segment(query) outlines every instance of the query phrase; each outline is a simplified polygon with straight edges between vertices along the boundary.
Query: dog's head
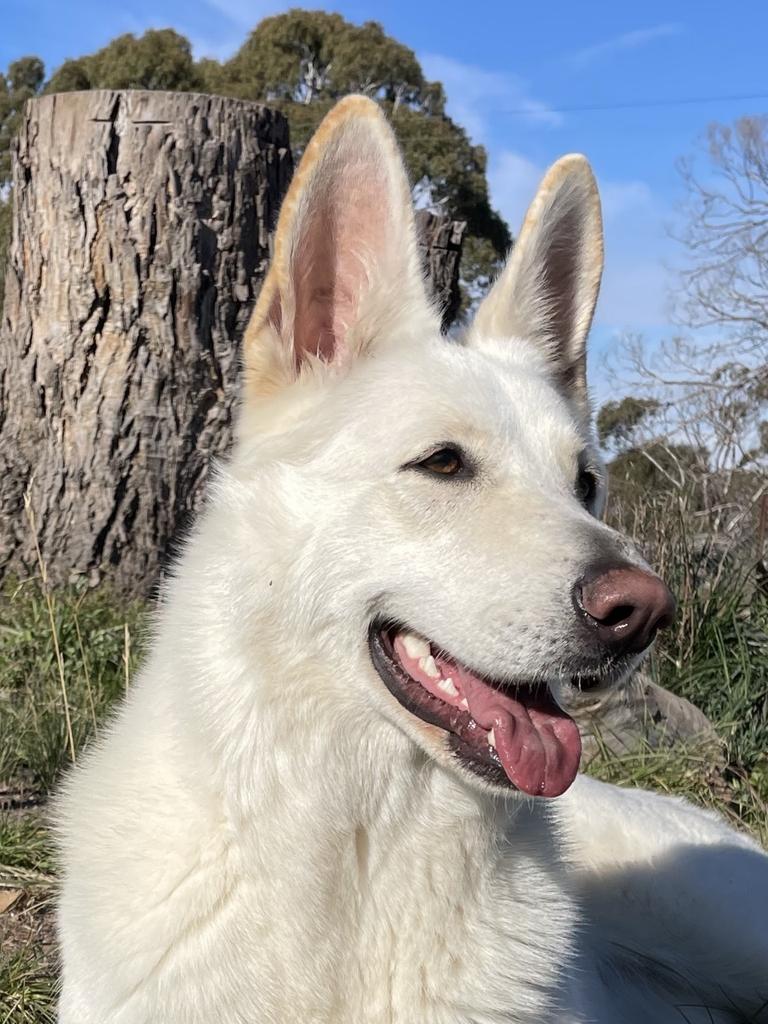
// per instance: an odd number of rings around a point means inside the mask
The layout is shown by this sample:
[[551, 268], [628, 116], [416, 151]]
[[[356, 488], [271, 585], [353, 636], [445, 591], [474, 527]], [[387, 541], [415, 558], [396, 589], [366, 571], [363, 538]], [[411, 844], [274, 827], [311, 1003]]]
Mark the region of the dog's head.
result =
[[575, 690], [613, 686], [633, 668], [674, 611], [670, 593], [623, 539], [599, 521], [604, 495], [603, 471], [590, 427], [585, 374], [585, 345], [603, 268], [601, 218], [595, 181], [584, 157], [565, 156], [545, 176], [506, 266], [462, 341], [441, 337], [438, 317], [425, 295], [408, 184], [393, 134], [375, 103], [352, 96], [332, 110], [309, 145], [280, 214], [273, 265], [245, 339], [246, 386], [233, 474], [256, 494], [250, 515], [262, 560], [252, 583], [272, 628], [269, 637], [295, 667], [308, 702], [323, 701], [352, 723], [356, 709], [374, 710], [383, 730], [398, 728], [439, 763], [483, 784], [551, 797], [565, 791], [577, 772], [580, 750], [578, 730], [561, 708]]

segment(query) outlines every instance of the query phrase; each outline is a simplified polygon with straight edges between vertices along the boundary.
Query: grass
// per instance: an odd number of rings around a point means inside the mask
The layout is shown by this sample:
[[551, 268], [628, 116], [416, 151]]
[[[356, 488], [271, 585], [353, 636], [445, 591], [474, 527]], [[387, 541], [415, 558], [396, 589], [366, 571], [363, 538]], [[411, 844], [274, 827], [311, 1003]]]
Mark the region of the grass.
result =
[[[7, 586], [0, 594], [0, 794], [11, 809], [0, 815], [0, 887], [23, 891], [16, 931], [3, 941], [3, 923], [10, 913], [0, 914], [0, 1024], [44, 1024], [53, 1020], [54, 988], [50, 944], [50, 902], [55, 883], [55, 859], [40, 807], [60, 777], [96, 733], [127, 686], [140, 654], [145, 612], [139, 604], [123, 606], [106, 591], [77, 588], [51, 593], [39, 581]], [[755, 563], [736, 547], [699, 540], [691, 516], [682, 499], [673, 508], [668, 501], [644, 506], [630, 525], [634, 534], [651, 539], [653, 560], [680, 598], [678, 622], [654, 654], [649, 668], [656, 681], [696, 703], [714, 723], [724, 743], [724, 763], [714, 766], [711, 750], [695, 749], [654, 750], [647, 746], [619, 759], [605, 752], [590, 763], [590, 772], [610, 782], [684, 795], [725, 815], [735, 826], [750, 830], [768, 846], [768, 596]]]
[[[629, 529], [634, 536], [650, 538], [653, 563], [677, 595], [679, 608], [674, 628], [660, 638], [650, 660], [649, 670], [657, 683], [690, 700], [708, 716], [724, 741], [727, 765], [723, 776], [738, 813], [764, 835], [768, 809], [768, 588], [759, 555], [749, 534], [730, 536], [702, 530], [684, 495], [677, 498], [658, 498], [636, 509]], [[697, 796], [695, 786], [689, 792], [694, 800]], [[664, 770], [674, 775], [673, 765]]]
[[0, 916], [0, 1024], [46, 1024], [55, 1020], [55, 972], [51, 950], [52, 902], [56, 872], [54, 853], [44, 817], [44, 801], [64, 772], [96, 733], [127, 686], [140, 654], [144, 610], [138, 603], [124, 607], [105, 590], [91, 591], [83, 586], [52, 593], [35, 580], [22, 584], [8, 584], [0, 594], [0, 800], [8, 809], [0, 815], [0, 891], [22, 892], [20, 900]]
[[124, 608], [105, 591], [90, 591], [83, 587], [57, 593], [45, 592], [37, 580], [20, 585], [7, 585], [0, 598], [0, 781], [37, 794], [47, 795], [65, 769], [83, 748], [128, 684], [139, 653], [143, 609], [137, 604]]
[[0, 960], [0, 1024], [55, 1024], [55, 984], [51, 977], [50, 966], [34, 949], [21, 948]]
[[0, 878], [4, 885], [14, 885], [51, 887], [55, 878], [55, 863], [50, 834], [43, 820], [36, 814], [18, 815], [7, 813], [0, 817]]

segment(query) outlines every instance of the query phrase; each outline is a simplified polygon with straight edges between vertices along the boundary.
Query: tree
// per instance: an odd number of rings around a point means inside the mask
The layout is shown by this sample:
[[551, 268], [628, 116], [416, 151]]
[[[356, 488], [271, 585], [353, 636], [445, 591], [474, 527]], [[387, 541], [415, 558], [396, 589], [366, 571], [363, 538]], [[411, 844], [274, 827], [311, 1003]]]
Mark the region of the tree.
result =
[[462, 274], [471, 287], [485, 287], [512, 244], [509, 229], [498, 213], [491, 207], [486, 176], [487, 163], [485, 149], [470, 142], [464, 130], [444, 113], [445, 98], [441, 84], [427, 81], [413, 51], [385, 34], [378, 22], [354, 25], [337, 14], [295, 9], [261, 21], [232, 59], [224, 64], [205, 60], [198, 65], [209, 90], [250, 99], [265, 98], [288, 115], [294, 147], [300, 152], [328, 109], [338, 98], [350, 92], [362, 92], [378, 100], [387, 111], [404, 152], [418, 204], [430, 207], [446, 206], [453, 216], [468, 222], [462, 260]]
[[[768, 461], [768, 365], [759, 362], [754, 344], [743, 339], [716, 336], [715, 340], [675, 336], [650, 347], [640, 335], [624, 335], [610, 369], [616, 386], [632, 395], [621, 403], [610, 403], [601, 410], [598, 419], [607, 446], [619, 450], [628, 439], [636, 447], [663, 441], [671, 450], [681, 448], [700, 453], [696, 460], [686, 460], [686, 472], [696, 471], [710, 480], [712, 497], [723, 502], [734, 484], [749, 475], [763, 475]], [[619, 421], [610, 427], [613, 416]]]
[[596, 420], [597, 433], [600, 444], [612, 457], [608, 465], [611, 496], [614, 502], [629, 510], [651, 493], [685, 492], [694, 504], [699, 497], [697, 485], [702, 472], [707, 472], [708, 452], [686, 443], [674, 443], [667, 437], [664, 424], [664, 406], [655, 398], [627, 395], [621, 399], [605, 403], [599, 410]]
[[426, 82], [413, 51], [386, 35], [378, 23], [369, 21], [358, 27], [337, 14], [294, 9], [284, 14], [264, 19], [249, 36], [238, 52], [225, 67], [231, 81], [246, 90], [257, 89], [271, 101], [280, 100], [308, 104], [319, 99], [334, 99], [351, 92], [359, 92], [395, 104], [404, 103], [424, 108], [430, 99], [442, 101], [440, 91]]
[[[624, 399], [604, 404], [597, 416], [598, 435], [603, 448], [612, 456], [609, 467], [611, 489], [622, 504], [631, 505], [644, 501], [651, 492], [680, 496], [686, 494], [688, 503], [715, 532], [726, 522], [747, 524], [754, 505], [766, 490], [765, 466], [768, 449], [768, 433], [765, 426], [768, 409], [768, 373], [758, 368], [751, 370], [736, 362], [702, 364], [697, 342], [674, 337], [651, 349], [640, 337], [624, 337], [613, 369], [617, 387], [631, 391]], [[710, 356], [714, 346], [706, 345]]]
[[44, 82], [44, 64], [38, 57], [26, 56], [10, 64], [5, 75], [0, 74], [0, 188], [8, 184], [10, 177], [10, 143], [17, 131], [24, 105], [28, 99], [38, 94]]
[[610, 401], [603, 405], [598, 413], [596, 423], [599, 442], [605, 447], [611, 447], [618, 453], [629, 447], [636, 447], [639, 431], [649, 418], [659, 410], [659, 402], [654, 399], [627, 396], [617, 401]]
[[[288, 116], [293, 147], [299, 154], [327, 110], [341, 95], [358, 91], [377, 99], [386, 109], [404, 151], [418, 205], [431, 210], [447, 209], [452, 217], [468, 222], [462, 255], [462, 271], [467, 301], [487, 286], [511, 246], [511, 237], [505, 221], [491, 206], [486, 174], [488, 161], [483, 147], [472, 144], [464, 130], [446, 115], [444, 91], [439, 83], [427, 81], [412, 50], [385, 33], [381, 25], [372, 21], [357, 26], [337, 14], [296, 9], [260, 21], [231, 60], [222, 63], [209, 59], [194, 62], [189, 41], [171, 29], [146, 31], [140, 38], [129, 34], [118, 37], [98, 52], [64, 62], [45, 86], [45, 92], [126, 88], [200, 91], [270, 103]], [[0, 187], [6, 179], [2, 175], [16, 121], [11, 119], [4, 135], [0, 103]], [[33, 58], [40, 72], [33, 91], [17, 95], [15, 118], [28, 95], [38, 93], [43, 82], [42, 63]]]
[[753, 352], [763, 362], [768, 362], [768, 116], [741, 118], [731, 125], [714, 124], [707, 130], [705, 151], [708, 162], [702, 172], [695, 157], [681, 161], [680, 169], [687, 196], [684, 227], [677, 237], [682, 243], [687, 264], [682, 274], [683, 296], [679, 306], [680, 321], [687, 327], [717, 329], [738, 352], [740, 361]]
[[201, 90], [203, 79], [192, 57], [191, 45], [187, 39], [171, 29], [147, 30], [140, 38], [130, 34], [119, 36], [102, 49], [91, 55], [67, 61], [55, 72], [46, 86], [45, 92], [61, 92], [94, 89], [136, 89], [182, 91]]
[[[739, 118], [733, 125], [711, 125], [699, 152], [679, 163], [686, 196], [677, 238], [682, 246], [683, 262], [675, 309], [682, 332], [651, 346], [635, 335], [625, 336], [612, 369], [616, 384], [633, 396], [601, 410], [604, 439], [626, 467], [654, 458], [656, 479], [679, 489], [696, 487], [701, 512], [713, 511], [715, 526], [722, 521], [721, 510], [747, 521], [755, 503], [766, 490], [765, 471], [768, 459], [768, 117]], [[640, 488], [650, 485], [648, 466], [635, 474]], [[630, 440], [629, 448], [615, 442]]]

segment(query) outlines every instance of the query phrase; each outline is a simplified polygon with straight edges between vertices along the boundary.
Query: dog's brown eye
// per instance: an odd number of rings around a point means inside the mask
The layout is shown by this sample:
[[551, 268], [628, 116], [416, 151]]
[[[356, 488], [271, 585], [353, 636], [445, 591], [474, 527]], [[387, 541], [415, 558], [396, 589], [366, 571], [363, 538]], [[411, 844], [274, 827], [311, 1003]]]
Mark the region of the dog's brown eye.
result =
[[433, 473], [448, 476], [456, 476], [464, 467], [463, 461], [460, 453], [452, 448], [443, 448], [430, 455], [420, 463], [421, 467]]
[[586, 469], [581, 469], [578, 473], [574, 488], [574, 494], [578, 501], [585, 506], [589, 506], [594, 500], [597, 493], [598, 484], [597, 479], [593, 473]]
[[445, 446], [422, 458], [409, 463], [403, 468], [414, 469], [440, 477], [468, 478], [472, 476], [473, 472], [471, 464], [460, 448], [452, 446]]

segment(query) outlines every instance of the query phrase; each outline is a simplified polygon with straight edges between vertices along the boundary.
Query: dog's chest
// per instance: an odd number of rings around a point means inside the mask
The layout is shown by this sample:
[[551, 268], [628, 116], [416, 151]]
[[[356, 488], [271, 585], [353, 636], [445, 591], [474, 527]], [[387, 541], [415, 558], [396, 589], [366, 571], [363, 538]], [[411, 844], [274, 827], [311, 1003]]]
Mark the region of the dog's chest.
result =
[[469, 1022], [531, 1022], [552, 1019], [551, 1009], [557, 1001], [568, 970], [575, 911], [546, 850], [557, 850], [545, 822], [535, 822], [519, 846], [491, 852], [481, 844], [461, 842], [461, 837], [438, 837], [416, 848], [408, 843], [393, 856], [377, 861], [374, 844], [367, 848], [365, 870], [361, 870], [360, 845], [367, 841], [357, 835], [351, 889], [353, 896], [338, 914], [336, 933], [342, 956], [330, 1001], [334, 1021], [389, 1021], [393, 1024], [465, 1024]]

